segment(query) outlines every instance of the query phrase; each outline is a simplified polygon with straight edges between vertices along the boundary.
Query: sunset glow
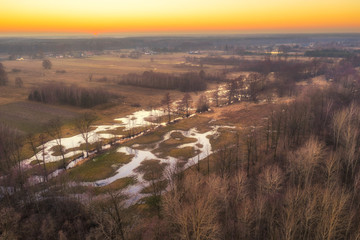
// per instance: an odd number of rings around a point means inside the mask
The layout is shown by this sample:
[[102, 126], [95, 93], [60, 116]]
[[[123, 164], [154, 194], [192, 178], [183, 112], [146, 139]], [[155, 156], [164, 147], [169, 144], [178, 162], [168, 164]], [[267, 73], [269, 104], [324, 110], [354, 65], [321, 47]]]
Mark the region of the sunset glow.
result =
[[185, 32], [208, 31], [281, 32], [291, 31], [300, 32], [360, 32], [360, 0], [320, 0], [316, 1], [306, 0], [277, 0], [273, 1], [265, 0], [256, 0], [252, 1], [238, 0], [138, 0], [127, 1], [121, 0], [64, 0], [60, 1], [48, 0], [2, 0], [0, 14], [0, 33], [18, 33], [45, 32], [60, 33], [64, 32], [71, 33], [86, 33], [95, 34], [125, 32]]

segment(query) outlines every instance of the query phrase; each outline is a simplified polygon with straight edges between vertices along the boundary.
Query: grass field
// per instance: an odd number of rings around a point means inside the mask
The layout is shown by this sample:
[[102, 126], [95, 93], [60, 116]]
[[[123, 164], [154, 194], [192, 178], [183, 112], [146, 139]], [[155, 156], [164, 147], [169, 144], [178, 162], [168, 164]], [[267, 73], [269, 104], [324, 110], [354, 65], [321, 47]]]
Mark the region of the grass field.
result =
[[27, 101], [18, 101], [20, 102], [15, 102], [4, 105], [0, 105], [0, 121], [6, 122], [9, 125], [23, 132], [37, 132], [41, 131], [46, 123], [51, 119], [58, 117], [62, 118], [66, 122], [78, 116], [78, 113], [74, 110], [67, 108], [39, 103]]
[[114, 191], [123, 189], [128, 186], [133, 184], [137, 181], [132, 177], [128, 177], [124, 178], [121, 178], [116, 180], [108, 185], [94, 188], [95, 193], [98, 194], [103, 194], [108, 192], [109, 191]]
[[[42, 66], [42, 60], [34, 59], [26, 59], [23, 61], [3, 61], [2, 63], [8, 73], [9, 82], [8, 86], [0, 86], [0, 121], [4, 122], [26, 133], [31, 132], [41, 132], [44, 123], [55, 117], [62, 117], [67, 121], [74, 118], [84, 111], [94, 111], [99, 117], [100, 122], [112, 123], [114, 118], [124, 116], [142, 108], [159, 107], [161, 100], [166, 92], [170, 92], [172, 99], [177, 100], [182, 98], [183, 93], [176, 91], [170, 91], [122, 85], [116, 84], [122, 74], [133, 73], [140, 73], [151, 70], [155, 71], [176, 73], [192, 71], [200, 71], [201, 67], [182, 65], [185, 61], [185, 56], [190, 56], [185, 53], [163, 54], [148, 56], [145, 55], [138, 59], [120, 58], [120, 53], [114, 53], [105, 55], [93, 56], [86, 58], [64, 58], [62, 59], [50, 58], [53, 65], [52, 69], [48, 70], [44, 70]], [[102, 88], [123, 97], [113, 101], [111, 104], [106, 104], [102, 106], [97, 106], [91, 109], [84, 109], [73, 107], [42, 104], [28, 101], [27, 98], [30, 90], [42, 84], [53, 82], [61, 82], [70, 85], [75, 84], [79, 86], [93, 88]], [[21, 77], [24, 83], [23, 88], [16, 88], [14, 82], [16, 77]], [[219, 71], [218, 67], [205, 68], [206, 71]], [[194, 103], [199, 95], [197, 93], [191, 93]], [[107, 81], [103, 82], [96, 81], [102, 77], [107, 77]], [[64, 70], [66, 73], [57, 73], [58, 70]], [[89, 81], [89, 74], [92, 74], [92, 81]], [[21, 72], [13, 72], [12, 69], [17, 69]]]
[[81, 181], [90, 182], [100, 180], [112, 176], [116, 171], [120, 165], [130, 162], [132, 156], [121, 153], [116, 152], [114, 149], [110, 151], [102, 154], [88, 161], [83, 164], [68, 171], [69, 178], [77, 181]]

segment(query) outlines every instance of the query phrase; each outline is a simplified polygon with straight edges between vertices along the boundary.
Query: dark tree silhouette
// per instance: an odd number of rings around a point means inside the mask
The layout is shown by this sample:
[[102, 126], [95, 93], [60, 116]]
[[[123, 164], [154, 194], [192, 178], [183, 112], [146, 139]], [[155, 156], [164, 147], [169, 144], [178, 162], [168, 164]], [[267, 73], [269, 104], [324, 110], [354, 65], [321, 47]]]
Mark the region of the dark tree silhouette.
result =
[[7, 85], [8, 81], [8, 77], [4, 67], [1, 62], [0, 65], [0, 86], [4, 86]]
[[218, 107], [219, 107], [219, 87], [217, 87], [215, 91], [214, 91], [212, 96], [213, 98], [213, 102], [215, 102], [215, 106]]
[[19, 88], [21, 88], [23, 86], [23, 82], [21, 77], [16, 77], [15, 82], [15, 86]]
[[97, 88], [93, 89], [87, 88], [82, 88], [74, 85], [70, 86], [67, 86], [63, 84], [53, 83], [49, 84], [46, 84], [32, 90], [28, 97], [29, 100], [52, 104], [63, 104], [81, 107], [85, 108], [89, 108], [97, 105], [107, 103], [113, 95], [105, 90]]
[[44, 60], [43, 60], [42, 64], [43, 68], [48, 70], [52, 68], [52, 62], [50, 60], [46, 59]]
[[206, 96], [205, 95], [201, 95], [198, 100], [197, 105], [197, 110], [195, 111], [199, 112], [203, 112], [208, 111], [209, 107], [208, 100]]
[[50, 120], [46, 127], [46, 130], [49, 136], [51, 136], [55, 141], [59, 149], [60, 153], [62, 157], [63, 164], [63, 168], [66, 169], [66, 164], [64, 148], [62, 144], [63, 133], [62, 128], [62, 123], [60, 119], [59, 118], [55, 118], [55, 119]]
[[180, 112], [182, 112], [187, 118], [190, 114], [190, 112], [189, 111], [192, 103], [192, 99], [189, 93], [185, 93], [181, 101], [179, 106], [180, 108]]
[[171, 106], [172, 100], [170, 96], [170, 93], [166, 93], [164, 97], [161, 102], [162, 105], [164, 105], [168, 114], [168, 122], [172, 121], [171, 120]]
[[175, 74], [163, 73], [150, 71], [146, 71], [140, 74], [131, 73], [123, 76], [119, 84], [124, 84], [144, 87], [153, 88], [174, 90], [177, 89], [184, 92], [195, 91], [201, 91], [206, 89], [207, 85], [204, 71], [199, 73], [190, 72], [179, 74]]
[[87, 156], [86, 154], [87, 158], [89, 154], [89, 139], [91, 135], [90, 131], [93, 125], [97, 118], [96, 115], [92, 114], [93, 113], [85, 112], [81, 117], [76, 120], [75, 125], [75, 126], [81, 135], [83, 139], [85, 141], [85, 145]]

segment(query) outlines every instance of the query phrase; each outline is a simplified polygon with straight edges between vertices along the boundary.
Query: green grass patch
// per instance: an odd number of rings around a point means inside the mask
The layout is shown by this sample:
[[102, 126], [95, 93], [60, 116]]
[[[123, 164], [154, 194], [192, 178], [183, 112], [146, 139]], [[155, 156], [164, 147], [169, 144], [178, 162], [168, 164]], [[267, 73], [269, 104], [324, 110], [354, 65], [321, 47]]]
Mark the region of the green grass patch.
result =
[[124, 177], [126, 178], [121, 178], [105, 186], [94, 188], [95, 194], [102, 194], [106, 193], [110, 191], [114, 191], [123, 189], [130, 185], [132, 185], [136, 183], [136, 180], [132, 177]]
[[69, 151], [66, 151], [65, 153], [64, 148], [61, 144], [61, 147], [60, 145], [57, 145], [53, 146], [51, 149], [50, 147], [50, 151], [52, 151], [52, 155], [55, 156], [61, 156], [61, 150], [64, 151], [64, 155], [65, 154]]
[[199, 116], [195, 116], [191, 118], [184, 119], [173, 125], [173, 129], [182, 130], [184, 130], [185, 131], [195, 127], [201, 133], [203, 133], [211, 130], [211, 129], [209, 125], [209, 121], [210, 119], [205, 117]]
[[120, 165], [125, 164], [131, 161], [132, 157], [131, 155], [127, 155], [123, 153], [119, 153], [114, 150], [101, 154], [94, 158], [89, 160], [81, 165], [70, 170], [68, 172], [70, 178], [76, 181], [86, 181], [88, 182], [95, 181], [110, 177], [116, 172]]
[[210, 130], [212, 129], [208, 126], [209, 118], [197, 116], [194, 117], [186, 119], [184, 119], [174, 124], [171, 124], [165, 127], [161, 127], [150, 133], [130, 141], [125, 144], [127, 146], [132, 146], [133, 144], [146, 145], [148, 146], [140, 146], [136, 148], [141, 149], [143, 149], [154, 146], [154, 144], [162, 140], [164, 135], [170, 131], [173, 130], [182, 130], [186, 131], [190, 129], [195, 127], [197, 128], [199, 132], [205, 132]]
[[162, 140], [164, 135], [169, 131], [169, 127], [162, 127], [164, 128], [159, 128], [155, 131], [137, 138], [130, 141], [125, 144], [126, 146], [130, 146], [134, 144], [147, 145], [151, 145]]
[[146, 181], [156, 180], [162, 178], [163, 174], [163, 172], [167, 164], [165, 163], [160, 163], [160, 161], [158, 160], [146, 160], [142, 162], [141, 162], [140, 166], [135, 169], [136, 172], [139, 172], [144, 174], [143, 177]]
[[195, 157], [200, 152], [199, 150], [195, 150], [194, 147], [193, 147], [187, 146], [189, 147], [179, 148], [174, 148], [169, 151], [168, 155], [172, 157], [185, 160], [188, 159]]
[[[60, 161], [46, 163], [45, 165], [47, 174], [49, 174], [63, 167], [63, 162], [62, 160], [58, 160]], [[36, 165], [35, 165], [30, 169], [26, 172], [30, 175], [43, 175], [44, 173], [44, 169], [42, 161], [40, 161], [40, 165], [39, 166], [38, 161], [34, 160], [36, 161]]]
[[192, 143], [197, 141], [197, 139], [193, 138], [189, 138], [184, 136], [182, 133], [178, 132], [172, 132], [169, 139], [161, 143], [161, 144], [166, 145], [172, 145], [173, 147], [184, 144], [188, 143]]
[[118, 128], [110, 130], [99, 131], [98, 134], [108, 134], [119, 135], [123, 135], [127, 134], [127, 131], [124, 131], [125, 128], [123, 127], [118, 127]]
[[[94, 149], [100, 144], [102, 145], [102, 142], [100, 141], [92, 143], [88, 143], [88, 148], [89, 150]], [[85, 151], [86, 149], [86, 143], [81, 143], [79, 147], [75, 148], [68, 149], [67, 151], [81, 150], [81, 149]]]
[[[30, 166], [35, 166], [40, 163], [39, 162], [38, 160], [34, 160], [30, 162]], [[42, 162], [41, 160], [40, 162]]]
[[193, 147], [187, 147], [179, 149], [178, 146], [189, 143], [193, 143], [197, 141], [198, 140], [194, 138], [190, 138], [183, 136], [183, 134], [179, 132], [172, 132], [169, 139], [161, 143], [160, 143], [158, 148], [152, 151], [154, 153], [163, 158], [170, 156], [177, 158], [187, 159], [191, 157], [196, 155], [196, 153]]

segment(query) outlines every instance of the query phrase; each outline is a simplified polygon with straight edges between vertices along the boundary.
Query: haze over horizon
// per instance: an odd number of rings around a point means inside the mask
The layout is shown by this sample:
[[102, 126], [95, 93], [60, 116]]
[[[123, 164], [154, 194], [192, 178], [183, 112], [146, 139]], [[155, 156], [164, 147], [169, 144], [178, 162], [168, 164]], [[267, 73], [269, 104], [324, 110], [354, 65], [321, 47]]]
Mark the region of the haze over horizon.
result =
[[10, 0], [3, 0], [1, 9], [0, 20], [4, 24], [0, 26], [0, 35], [59, 35], [70, 34], [101, 35], [122, 34], [126, 35], [141, 34], [200, 34], [219, 33], [230, 34], [287, 33], [360, 33], [360, 0], [320, 0], [315, 2], [308, 0], [303, 1], [299, 0], [290, 1], [284, 0], [269, 1], [265, 0], [258, 0], [250, 2], [230, 0], [199, 0], [195, 2], [190, 0], [176, 1], [152, 0], [154, 1], [138, 0], [127, 2], [112, 0], [73, 0], [54, 1], [36, 0], [31, 1], [23, 0], [16, 1]]

